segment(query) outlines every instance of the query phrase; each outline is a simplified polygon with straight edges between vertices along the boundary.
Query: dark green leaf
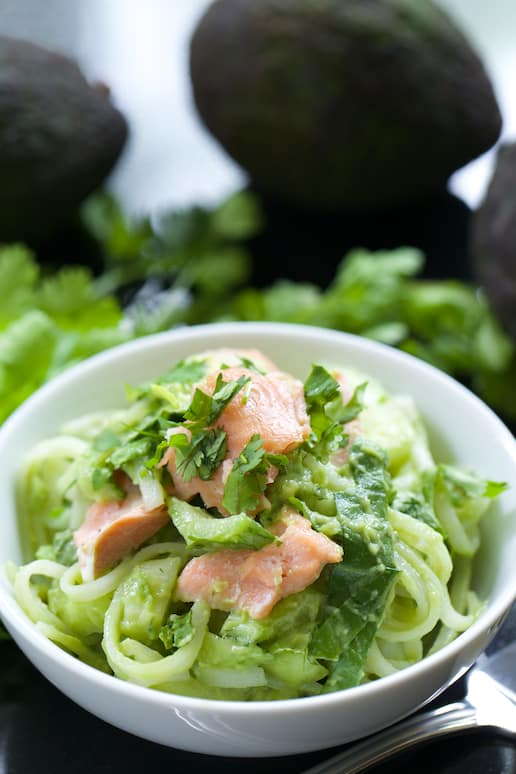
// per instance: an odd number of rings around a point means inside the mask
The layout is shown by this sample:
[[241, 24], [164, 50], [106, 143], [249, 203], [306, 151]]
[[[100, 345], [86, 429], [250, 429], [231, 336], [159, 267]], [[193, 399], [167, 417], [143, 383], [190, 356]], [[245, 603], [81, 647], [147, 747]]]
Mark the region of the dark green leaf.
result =
[[250, 378], [246, 376], [241, 376], [236, 380], [227, 382], [223, 380], [223, 376], [220, 372], [217, 377], [213, 395], [208, 395], [198, 388], [195, 391], [191, 404], [185, 414], [185, 419], [190, 421], [199, 425], [207, 426], [213, 424], [236, 394], [248, 383], [250, 382]]
[[199, 431], [191, 435], [191, 440], [185, 444], [178, 445], [176, 449], [176, 466], [178, 474], [187, 482], [197, 476], [203, 480], [209, 480], [226, 456], [227, 447], [226, 442], [226, 432], [220, 428]]
[[310, 373], [304, 385], [304, 392], [308, 410], [318, 407], [324, 407], [326, 403], [333, 400], [340, 392], [340, 386], [336, 379], [323, 367], [319, 365], [313, 365]]
[[314, 656], [334, 661], [324, 689], [331, 692], [361, 682], [367, 652], [384, 613], [389, 594], [398, 572], [395, 565], [392, 538], [387, 517], [390, 483], [386, 457], [383, 451], [370, 441], [360, 439], [350, 448], [350, 465], [356, 486], [353, 491], [335, 493], [335, 501], [344, 549], [343, 562], [332, 566], [328, 589], [328, 597], [321, 624], [314, 635], [311, 648]]
[[234, 461], [225, 485], [223, 499], [223, 505], [231, 513], [252, 512], [257, 509], [267, 484], [267, 474], [271, 464], [278, 466], [286, 462], [286, 458], [282, 455], [269, 455], [265, 451], [261, 437], [255, 433], [251, 438], [242, 451]]

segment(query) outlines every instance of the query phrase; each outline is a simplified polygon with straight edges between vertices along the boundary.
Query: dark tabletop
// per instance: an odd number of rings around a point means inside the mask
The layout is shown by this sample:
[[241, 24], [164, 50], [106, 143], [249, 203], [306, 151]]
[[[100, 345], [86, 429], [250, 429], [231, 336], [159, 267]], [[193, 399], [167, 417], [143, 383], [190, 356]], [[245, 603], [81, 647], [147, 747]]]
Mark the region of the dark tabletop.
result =
[[[242, 179], [226, 160], [207, 153], [206, 162], [190, 115], [172, 123], [172, 103], [164, 106], [159, 121], [142, 121], [151, 101], [170, 97], [173, 67], [162, 67], [179, 34], [172, 24], [170, 40], [163, 41], [166, 17], [174, 4], [154, 0], [146, 12], [140, 30], [127, 27], [132, 20], [126, 4], [114, 2], [50, 0], [43, 5], [37, 0], [2, 1], [0, 31], [60, 45], [64, 49], [77, 55], [90, 74], [108, 77], [121, 106], [129, 111], [132, 125], [132, 140], [110, 185], [133, 210], [196, 200], [232, 190]], [[138, 774], [151, 771], [240, 772], [301, 772], [337, 752], [338, 748], [279, 758], [252, 759], [212, 757], [188, 753], [147, 742], [116, 729], [79, 708], [61, 694], [36, 671], [11, 641], [0, 642], [0, 774]], [[462, 200], [444, 192], [432, 200], [373, 216], [345, 214], [307, 215], [264, 199], [266, 227], [249, 245], [255, 259], [254, 282], [263, 285], [280, 276], [326, 284], [333, 275], [337, 263], [347, 249], [358, 245], [374, 249], [411, 245], [422, 247], [427, 257], [426, 276], [472, 278], [474, 273], [469, 261], [468, 240], [471, 212]], [[430, 744], [374, 769], [379, 774], [418, 770], [448, 774], [508, 774], [516, 771], [516, 746], [490, 734], [475, 733]], [[516, 639], [516, 607], [490, 646], [488, 653]], [[123, 56], [123, 41], [135, 36], [140, 62], [150, 62], [148, 70], [133, 71]], [[464, 695], [463, 679], [443, 693], [433, 704], [442, 705]], [[183, 166], [191, 147], [192, 167]], [[191, 0], [198, 11], [206, 0]], [[152, 56], [160, 78], [152, 75]], [[163, 128], [169, 118], [173, 126], [169, 133]], [[136, 82], [128, 90], [128, 82], [137, 75]], [[70, 254], [65, 243], [63, 254]], [[198, 176], [202, 167], [205, 179]]]
[[[113, 774], [120, 771], [131, 774], [153, 771], [229, 772], [235, 774], [243, 769], [252, 774], [260, 772], [291, 774], [301, 772], [344, 748], [336, 748], [295, 756], [254, 759], [213, 757], [172, 749], [139, 739], [107, 724], [81, 709], [60, 693], [35, 670], [13, 643], [4, 642], [0, 644], [1, 671], [0, 678], [0, 774]], [[420, 771], [446, 774], [510, 774], [516, 771], [516, 746], [494, 735], [475, 732], [430, 744], [374, 769], [375, 774], [393, 774], [403, 771]], [[487, 651], [491, 652], [516, 639], [516, 608]], [[465, 683], [461, 680], [442, 694], [433, 706], [456, 700], [463, 695]]]

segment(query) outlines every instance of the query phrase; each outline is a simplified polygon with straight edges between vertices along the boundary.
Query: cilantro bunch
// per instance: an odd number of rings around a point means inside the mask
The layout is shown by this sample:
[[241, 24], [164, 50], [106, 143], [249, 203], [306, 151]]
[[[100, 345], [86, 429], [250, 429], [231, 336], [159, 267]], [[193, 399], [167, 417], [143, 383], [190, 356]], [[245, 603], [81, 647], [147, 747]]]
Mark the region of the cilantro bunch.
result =
[[401, 247], [395, 250], [371, 252], [360, 247], [347, 254], [337, 268], [334, 279], [327, 288], [281, 279], [263, 290], [247, 288], [234, 295], [230, 307], [234, 319], [280, 321], [322, 326], [352, 333], [391, 345], [422, 359], [460, 380], [478, 394], [508, 421], [516, 420], [516, 345], [501, 328], [490, 308], [482, 289], [456, 279], [430, 280], [419, 277], [424, 267], [424, 255], [415, 248]]
[[223, 320], [267, 320], [318, 325], [365, 336], [399, 348], [421, 358], [461, 380], [479, 394], [507, 421], [516, 420], [516, 348], [498, 324], [481, 289], [454, 279], [434, 280], [421, 279], [425, 256], [411, 247], [374, 253], [358, 248], [344, 257], [328, 287], [281, 278], [264, 289], [247, 286], [252, 264], [247, 241], [260, 230], [263, 220], [258, 200], [246, 191], [231, 197], [213, 210], [198, 208], [141, 219], [127, 219], [114, 197], [98, 193], [86, 205], [82, 214], [87, 228], [101, 246], [105, 268], [98, 277], [85, 267], [65, 267], [52, 274], [45, 273], [32, 252], [20, 244], [0, 248], [0, 422], [39, 386], [66, 367], [100, 351], [133, 338], [177, 326]]
[[[261, 225], [261, 214], [257, 202], [244, 192], [230, 198], [211, 211], [199, 208], [162, 215], [152, 224], [149, 218], [128, 220], [114, 198], [106, 194], [95, 195], [84, 207], [83, 216], [86, 226], [103, 248], [105, 270], [97, 277], [87, 267], [69, 266], [50, 274], [40, 265], [35, 254], [24, 245], [0, 245], [0, 423], [40, 386], [65, 368], [101, 351], [134, 338], [168, 329], [181, 324], [190, 324], [217, 314], [228, 293], [246, 281], [250, 270], [250, 255], [241, 242], [256, 232]], [[127, 304], [123, 302], [135, 286], [140, 288]]]

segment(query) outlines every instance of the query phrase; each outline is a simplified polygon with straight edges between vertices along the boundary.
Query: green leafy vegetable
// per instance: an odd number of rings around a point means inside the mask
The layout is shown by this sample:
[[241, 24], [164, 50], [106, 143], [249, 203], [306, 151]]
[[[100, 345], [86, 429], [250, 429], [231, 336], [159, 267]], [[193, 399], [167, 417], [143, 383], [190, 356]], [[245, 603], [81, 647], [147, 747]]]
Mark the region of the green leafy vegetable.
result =
[[443, 530], [436, 516], [431, 503], [427, 500], [423, 494], [417, 494], [413, 492], [399, 492], [393, 503], [393, 508], [409, 515], [423, 522], [438, 532], [442, 534]]
[[212, 395], [208, 395], [201, 390], [197, 388], [195, 392], [190, 406], [185, 414], [185, 419], [205, 427], [214, 423], [237, 393], [241, 391], [244, 386], [250, 382], [250, 378], [246, 376], [241, 376], [237, 379], [229, 382], [223, 380], [223, 376], [220, 372], [217, 376], [215, 387]]
[[188, 547], [201, 548], [206, 551], [225, 549], [241, 549], [245, 548], [258, 549], [276, 540], [275, 536], [267, 530], [258, 522], [242, 513], [222, 518], [211, 517], [204, 509], [189, 504], [172, 496], [168, 501], [168, 508], [174, 525], [184, 539]]
[[265, 451], [261, 437], [255, 433], [251, 438], [242, 451], [234, 461], [224, 488], [223, 505], [231, 513], [252, 512], [257, 508], [267, 485], [267, 476], [270, 465], [279, 466], [286, 463], [286, 457], [282, 455], [273, 455]]
[[226, 440], [226, 432], [220, 428], [204, 430], [192, 435], [191, 440], [184, 445], [178, 446], [176, 450], [176, 466], [178, 474], [187, 482], [196, 476], [204, 480], [209, 480], [226, 456], [227, 445]]
[[394, 561], [393, 544], [387, 517], [387, 510], [390, 492], [390, 483], [385, 455], [382, 450], [370, 441], [359, 439], [350, 449], [350, 463], [355, 483], [354, 491], [335, 493], [335, 500], [346, 556], [345, 561], [332, 566], [328, 589], [328, 596], [321, 623], [312, 640], [311, 650], [314, 656], [333, 662], [324, 689], [330, 691], [359, 684], [363, 677], [365, 660], [371, 643], [382, 619], [389, 594], [398, 572]]
[[307, 379], [304, 386], [305, 399], [314, 438], [310, 445], [314, 450], [316, 446], [319, 454], [326, 460], [330, 453], [347, 444], [348, 438], [344, 428], [345, 424], [358, 416], [363, 406], [363, 395], [366, 384], [359, 385], [355, 390], [350, 400], [344, 405], [340, 387], [337, 381], [326, 369], [319, 365], [315, 365]]
[[[250, 381], [248, 377], [242, 376], [233, 381], [225, 382], [219, 372], [212, 396], [197, 388], [195, 391], [192, 400], [183, 417], [188, 423], [187, 427], [190, 438], [185, 434], [181, 434], [171, 437], [170, 443], [177, 446], [176, 451], [176, 464], [179, 475], [187, 482], [197, 475], [203, 480], [210, 479], [225, 457], [227, 449], [226, 438], [226, 432], [221, 428], [214, 428], [210, 427], [218, 418], [227, 405], [244, 386]], [[187, 440], [179, 440], [181, 436]]]
[[10, 324], [0, 336], [0, 421], [4, 420], [20, 403], [28, 397], [45, 381], [50, 370], [56, 347], [57, 333], [52, 321], [42, 312], [36, 310], [26, 312], [22, 317]]
[[[250, 267], [250, 257], [242, 243], [261, 229], [263, 221], [258, 199], [245, 191], [229, 198], [211, 211], [200, 208], [168, 213], [151, 222], [150, 218], [128, 218], [113, 197], [99, 192], [83, 207], [83, 221], [103, 250], [104, 270], [98, 278], [82, 267], [67, 267], [45, 277], [34, 254], [21, 244], [0, 247], [0, 296], [3, 300], [0, 315], [0, 421], [36, 389], [62, 369], [100, 351], [137, 337], [176, 326], [222, 319], [279, 320], [326, 326], [377, 339], [419, 356], [468, 384], [506, 419], [516, 418], [516, 347], [499, 327], [482, 292], [472, 285], [454, 280], [419, 280], [425, 259], [420, 251], [406, 246], [390, 251], [353, 250], [343, 259], [330, 286], [324, 290], [313, 284], [281, 280], [264, 289], [244, 288]], [[122, 313], [115, 294], [133, 283], [144, 283], [141, 291]]]
[[39, 267], [36, 262], [33, 253], [22, 245], [16, 244], [0, 248], [0, 289], [2, 301], [0, 312], [0, 330], [35, 306], [36, 287], [39, 277]]
[[330, 375], [326, 369], [319, 365], [314, 365], [304, 385], [304, 391], [307, 409], [311, 416], [312, 426], [315, 426], [316, 434], [320, 437], [322, 433], [331, 422], [327, 417], [327, 412], [326, 408], [327, 404], [340, 396], [340, 388], [336, 379]]

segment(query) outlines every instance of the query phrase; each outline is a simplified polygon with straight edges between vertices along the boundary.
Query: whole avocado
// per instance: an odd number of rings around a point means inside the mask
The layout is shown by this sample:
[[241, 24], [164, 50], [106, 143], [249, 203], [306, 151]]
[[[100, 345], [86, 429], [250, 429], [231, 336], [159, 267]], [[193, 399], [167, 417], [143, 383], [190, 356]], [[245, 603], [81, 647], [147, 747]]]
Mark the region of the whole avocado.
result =
[[498, 150], [494, 171], [486, 194], [481, 204], [472, 216], [471, 229], [471, 252], [476, 273], [484, 289], [496, 316], [516, 341], [516, 143], [502, 145]]
[[124, 116], [110, 103], [108, 89], [102, 84], [90, 85], [74, 62], [67, 57], [26, 41], [0, 36], [0, 208], [0, 242], [16, 240], [37, 241], [45, 238], [65, 225], [83, 199], [102, 183], [118, 158], [127, 137], [127, 126]]
[[190, 71], [195, 102], [205, 125], [249, 175], [258, 190], [284, 200], [311, 207], [360, 209], [383, 208], [434, 193], [443, 187], [451, 173], [491, 147], [500, 135], [501, 117], [492, 87], [481, 61], [451, 19], [429, 0], [215, 0], [194, 30], [190, 48]]

